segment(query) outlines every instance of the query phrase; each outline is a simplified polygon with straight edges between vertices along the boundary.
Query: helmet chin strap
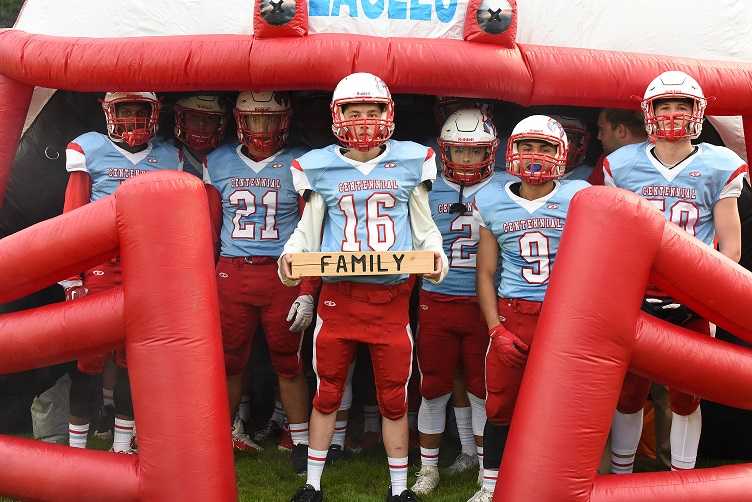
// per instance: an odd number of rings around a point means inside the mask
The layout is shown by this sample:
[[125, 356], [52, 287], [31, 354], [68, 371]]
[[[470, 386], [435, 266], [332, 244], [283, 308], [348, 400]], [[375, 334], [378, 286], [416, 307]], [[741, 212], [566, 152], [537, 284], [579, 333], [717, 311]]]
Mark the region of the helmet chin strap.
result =
[[450, 206], [450, 212], [453, 213], [460, 213], [460, 214], [464, 213], [468, 210], [463, 202], [463, 192], [465, 185], [460, 183], [460, 188], [459, 192], [458, 201], [454, 203]]

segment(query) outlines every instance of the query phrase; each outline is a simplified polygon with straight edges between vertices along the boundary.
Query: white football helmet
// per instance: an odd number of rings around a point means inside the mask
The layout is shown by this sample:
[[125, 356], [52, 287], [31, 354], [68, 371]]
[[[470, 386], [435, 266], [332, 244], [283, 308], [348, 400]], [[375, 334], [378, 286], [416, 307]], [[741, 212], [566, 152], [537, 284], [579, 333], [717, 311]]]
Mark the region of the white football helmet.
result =
[[[366, 151], [383, 144], [392, 136], [394, 129], [394, 103], [388, 88], [382, 79], [375, 75], [368, 73], [353, 73], [342, 79], [335, 88], [330, 106], [332, 115], [332, 131], [337, 138], [344, 146], [358, 150]], [[381, 106], [382, 110], [380, 118], [367, 118], [345, 119], [343, 107], [353, 104], [377, 104]]]
[[[507, 171], [511, 174], [519, 177], [529, 184], [541, 184], [559, 178], [565, 173], [568, 153], [568, 142], [566, 133], [560, 123], [551, 117], [543, 115], [533, 115], [522, 120], [514, 128], [508, 142], [506, 157]], [[540, 153], [522, 153], [518, 151], [518, 143], [525, 140], [540, 141], [548, 143], [556, 147], [556, 152], [553, 156]]]
[[565, 131], [567, 136], [568, 148], [568, 153], [566, 171], [579, 166], [584, 159], [589, 145], [590, 135], [583, 120], [577, 117], [558, 115], [550, 115], [550, 117], [559, 122]]
[[[160, 105], [155, 93], [151, 92], [107, 92], [101, 104], [105, 115], [108, 135], [112, 141], [126, 144], [132, 147], [145, 144], [155, 136], [158, 128]], [[118, 117], [118, 106], [127, 103], [143, 103], [147, 105], [148, 111], [145, 116]]]
[[[265, 92], [245, 91], [238, 95], [234, 112], [237, 128], [238, 140], [247, 147], [252, 148], [264, 154], [270, 155], [275, 153], [283, 147], [287, 139], [292, 111], [290, 96], [286, 93], [269, 91]], [[252, 121], [264, 118], [261, 122], [258, 130], [252, 125]]]
[[[675, 140], [686, 138], [696, 139], [700, 135], [707, 101], [700, 86], [696, 80], [684, 72], [678, 71], [667, 71], [655, 78], [647, 87], [641, 104], [645, 120], [646, 132], [653, 141], [657, 138]], [[691, 99], [693, 103], [691, 114], [673, 114], [656, 116], [654, 109], [654, 101], [663, 99]]]
[[[444, 176], [448, 179], [461, 185], [472, 185], [492, 176], [496, 152], [499, 142], [494, 124], [491, 118], [477, 108], [467, 108], [456, 111], [449, 116], [443, 125], [438, 142]], [[479, 162], [467, 162], [451, 157], [451, 147], [478, 148], [485, 148], [484, 157]]]
[[[207, 152], [217, 147], [223, 139], [226, 127], [227, 110], [224, 102], [216, 95], [195, 95], [179, 99], [174, 106], [175, 119], [174, 134], [177, 139], [188, 146], [194, 152]], [[186, 112], [211, 117], [217, 119], [217, 126], [211, 131], [204, 128], [191, 127], [186, 121]]]

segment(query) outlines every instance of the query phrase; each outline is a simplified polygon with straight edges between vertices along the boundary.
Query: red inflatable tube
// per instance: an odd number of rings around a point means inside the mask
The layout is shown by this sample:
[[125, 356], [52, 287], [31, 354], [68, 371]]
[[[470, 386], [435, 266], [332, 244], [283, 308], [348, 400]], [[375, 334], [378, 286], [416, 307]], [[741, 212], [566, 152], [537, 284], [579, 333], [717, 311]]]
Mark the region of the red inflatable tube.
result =
[[26, 500], [44, 500], [60, 502], [133, 502], [139, 501], [138, 455], [120, 455], [94, 450], [71, 448], [65, 446], [7, 436], [0, 436], [0, 457], [2, 461], [0, 472], [0, 493], [15, 498]]
[[109, 197], [87, 205], [79, 209], [42, 222], [0, 240], [0, 304], [20, 298], [99, 264], [115, 256], [118, 244], [118, 238], [115, 227], [115, 214], [114, 199]]
[[752, 341], [752, 274], [721, 254], [713, 250], [674, 225], [666, 225], [660, 250], [656, 256], [653, 268], [652, 281], [678, 301], [687, 305], [704, 318], [709, 320], [748, 342]]
[[698, 395], [716, 402], [743, 409], [752, 409], [752, 350], [718, 340], [674, 325], [642, 313], [637, 325], [637, 335], [631, 361], [631, 369], [642, 375], [688, 393]]
[[0, 135], [0, 208], [4, 202], [5, 188], [7, 184], [12, 164], [16, 153], [19, 140], [33, 92], [33, 86], [12, 80], [0, 73], [0, 131], [3, 131]]
[[752, 464], [738, 465], [674, 472], [639, 473], [626, 476], [598, 476], [595, 481], [590, 502], [636, 502], [649, 501], [672, 502], [704, 501], [721, 502], [741, 502], [750, 500], [752, 492]]
[[[743, 127], [744, 131], [745, 145], [747, 156], [748, 166], [752, 163], [752, 114], [747, 114], [743, 116]], [[748, 167], [749, 173], [750, 179], [752, 179], [752, 168]]]
[[230, 424], [221, 341], [217, 293], [208, 204], [203, 184], [193, 176], [175, 171], [164, 171], [137, 176], [125, 182], [115, 194], [126, 317], [126, 346], [135, 414], [138, 420], [141, 500], [152, 502], [173, 501], [231, 501], [237, 498], [230, 434]]
[[[634, 337], [634, 329], [653, 258], [659, 246], [665, 221], [646, 201], [629, 192], [594, 186], [581, 192], [572, 201], [554, 270], [521, 385], [495, 493], [495, 501], [584, 502], [588, 500], [594, 476], [600, 461], [621, 384], [627, 368]], [[591, 261], [594, 245], [600, 259]]]
[[49, 305], [29, 310], [0, 315], [0, 354], [5, 354], [0, 360], [0, 374], [11, 373], [73, 360], [88, 353], [101, 353], [123, 342], [124, 337], [123, 298], [122, 288], [114, 288], [105, 292], [85, 297], [75, 301]]
[[[0, 66], [2, 73], [33, 85], [81, 91], [127, 90], [184, 91], [199, 89], [234, 90], [243, 89], [332, 89], [341, 78], [354, 71], [369, 71], [381, 75], [393, 92], [441, 94], [469, 94], [481, 97], [497, 97], [520, 103], [528, 101], [533, 86], [532, 79], [518, 50], [444, 39], [382, 38], [344, 34], [322, 34], [296, 38], [258, 39], [242, 35], [177, 36], [107, 39], [73, 38], [33, 35], [17, 30], [0, 31]], [[124, 65], [119, 62], [138, 60], [139, 65]]]

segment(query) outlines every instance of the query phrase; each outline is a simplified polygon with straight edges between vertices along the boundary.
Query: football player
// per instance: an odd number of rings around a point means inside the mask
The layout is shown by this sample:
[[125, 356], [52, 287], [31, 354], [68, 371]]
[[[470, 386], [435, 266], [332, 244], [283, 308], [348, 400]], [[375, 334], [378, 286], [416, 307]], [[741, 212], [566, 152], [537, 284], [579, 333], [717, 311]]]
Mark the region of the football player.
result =
[[175, 121], [174, 126], [174, 136], [182, 146], [181, 151], [184, 161], [184, 170], [202, 179], [204, 178], [203, 171], [204, 162], [207, 155], [222, 143], [226, 129], [227, 111], [224, 101], [218, 95], [194, 95], [180, 98], [174, 106]]
[[590, 134], [585, 124], [582, 119], [578, 117], [558, 115], [550, 115], [561, 124], [567, 135], [569, 151], [567, 161], [567, 166], [562, 179], [575, 180], [587, 180], [592, 173], [594, 166], [584, 163], [590, 140]]
[[449, 270], [445, 279], [438, 285], [425, 281], [420, 292], [418, 360], [421, 377], [420, 390], [422, 397], [418, 419], [421, 465], [413, 490], [418, 495], [427, 495], [435, 489], [439, 481], [438, 461], [441, 438], [445, 428], [446, 406], [453, 391], [455, 376], [459, 373], [470, 406], [462, 406], [455, 402], [454, 409], [462, 451], [446, 472], [454, 474], [478, 467], [483, 454], [482, 438], [485, 421], [484, 357], [488, 344], [488, 335], [477, 301], [475, 282], [476, 257], [480, 226], [473, 214], [476, 193], [490, 182], [494, 171], [494, 160], [499, 141], [491, 118], [477, 108], [465, 108], [452, 113], [444, 123], [438, 141], [442, 169], [429, 197], [432, 216], [443, 236], [444, 250], [449, 259]]
[[[729, 149], [705, 143], [693, 145], [692, 140], [700, 136], [707, 101], [698, 82], [684, 72], [668, 71], [655, 78], [647, 87], [642, 104], [645, 126], [650, 141], [622, 147], [607, 157], [603, 165], [605, 184], [629, 190], [649, 200], [670, 221], [712, 248], [717, 238], [718, 250], [735, 262], [739, 261], [741, 250], [740, 222], [737, 205], [747, 167], [743, 160]], [[621, 395], [612, 425], [612, 452], [611, 471], [617, 473], [632, 473], [635, 454], [642, 430], [643, 406], [651, 383], [647, 379], [628, 373], [624, 382]], [[701, 430], [700, 398], [670, 389], [670, 399], [673, 412], [670, 437], [672, 470], [694, 469]], [[708, 323], [655, 288], [650, 286], [642, 307], [646, 312], [678, 325], [709, 335]]]
[[[260, 324], [265, 332], [274, 370], [277, 374], [281, 400], [287, 414], [293, 446], [292, 463], [297, 473], [305, 472], [308, 440], [308, 393], [302, 370], [300, 347], [303, 333], [313, 318], [315, 285], [314, 281], [306, 281], [301, 289], [284, 287], [277, 279], [277, 260], [286, 241], [299, 221], [299, 198], [294, 187], [290, 167], [293, 159], [303, 154], [302, 150], [285, 148], [291, 113], [290, 99], [287, 93], [245, 91], [238, 95], [234, 111], [239, 143], [222, 145], [206, 157], [207, 179], [221, 195], [223, 219], [220, 237], [220, 255], [217, 267], [217, 278], [230, 410], [233, 415], [241, 398], [244, 370], [250, 354], [252, 339]], [[259, 451], [260, 447], [244, 432], [233, 427], [232, 441], [235, 448], [244, 451]]]
[[[153, 92], [107, 92], [102, 104], [107, 126], [107, 135], [95, 132], [85, 133], [68, 144], [66, 151], [66, 168], [70, 175], [66, 191], [64, 213], [112, 194], [124, 180], [142, 173], [165, 169], [181, 169], [178, 149], [154, 137], [158, 126], [160, 103]], [[74, 447], [86, 447], [92, 403], [96, 402], [97, 376], [101, 374], [108, 354], [78, 359], [77, 370], [73, 371], [70, 398], [71, 414], [69, 444]], [[119, 368], [114, 391], [115, 421], [112, 451], [130, 453], [134, 425], [132, 404], [123, 348], [116, 350], [116, 361]], [[118, 259], [114, 259], [84, 273], [82, 277], [75, 277], [62, 282], [68, 301], [122, 284]]]
[[[300, 223], [286, 245], [279, 263], [280, 279], [286, 284], [295, 285], [299, 281], [292, 276], [290, 253], [320, 251], [377, 251], [423, 249], [434, 251], [434, 271], [425, 278], [439, 283], [447, 271], [447, 259], [443, 252], [441, 235], [432, 219], [428, 199], [429, 186], [436, 176], [435, 156], [431, 149], [412, 142], [390, 140], [394, 127], [394, 104], [386, 84], [377, 76], [367, 73], [353, 73], [339, 82], [332, 97], [332, 129], [341, 144], [312, 151], [292, 163], [296, 189], [307, 198], [305, 210]], [[320, 481], [348, 371], [358, 343], [369, 344], [382, 422], [383, 439], [388, 459], [391, 484], [387, 497], [391, 501], [415, 500], [415, 495], [407, 487], [408, 443], [406, 388], [412, 369], [412, 338], [409, 326], [408, 305], [412, 281], [405, 275], [375, 275], [325, 279], [321, 290], [314, 339], [314, 367], [317, 377], [317, 389], [313, 404], [307, 482], [293, 497], [292, 501], [319, 501], [323, 499]]]
[[[513, 130], [507, 145], [507, 170], [521, 181], [506, 181], [501, 187], [491, 184], [476, 195], [477, 213], [481, 224], [477, 258], [477, 288], [479, 304], [489, 331], [490, 342], [486, 358], [486, 406], [487, 420], [484, 432], [484, 467], [482, 488], [469, 500], [473, 502], [491, 501], [516, 398], [535, 328], [548, 285], [571, 200], [577, 192], [590, 185], [581, 180], [559, 181], [565, 171], [568, 155], [567, 135], [558, 121], [543, 115], [534, 115], [522, 120]], [[494, 284], [500, 252], [503, 264], [498, 291]]]

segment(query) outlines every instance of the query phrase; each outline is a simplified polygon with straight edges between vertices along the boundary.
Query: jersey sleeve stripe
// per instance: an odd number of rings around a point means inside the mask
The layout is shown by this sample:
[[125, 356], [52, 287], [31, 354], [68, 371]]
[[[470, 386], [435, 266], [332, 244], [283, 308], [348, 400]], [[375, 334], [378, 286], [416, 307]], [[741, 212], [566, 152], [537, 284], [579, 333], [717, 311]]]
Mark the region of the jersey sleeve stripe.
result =
[[424, 160], [427, 160], [434, 156], [434, 152], [433, 148], [429, 147], [427, 149], [426, 156]]
[[610, 164], [607, 158], [604, 158], [603, 161], [603, 166], [604, 172], [608, 174], [612, 179], [613, 177], [613, 175], [610, 166]]
[[68, 150], [72, 150], [78, 152], [83, 155], [84, 155], [84, 151], [81, 146], [74, 142], [71, 142], [67, 145], [66, 149]]
[[726, 182], [725, 185], [727, 185], [733, 181], [741, 174], [748, 174], [749, 169], [747, 165], [748, 164], [742, 164], [737, 170], [733, 172]]
[[303, 170], [302, 166], [301, 166], [297, 160], [292, 160], [291, 165], [292, 163], [292, 168], [297, 169], [297, 170], [302, 172]]
[[[66, 170], [69, 172], [81, 171], [88, 172], [86, 164], [86, 158], [80, 146], [71, 142], [66, 150]], [[70, 148], [73, 145], [78, 148]]]

